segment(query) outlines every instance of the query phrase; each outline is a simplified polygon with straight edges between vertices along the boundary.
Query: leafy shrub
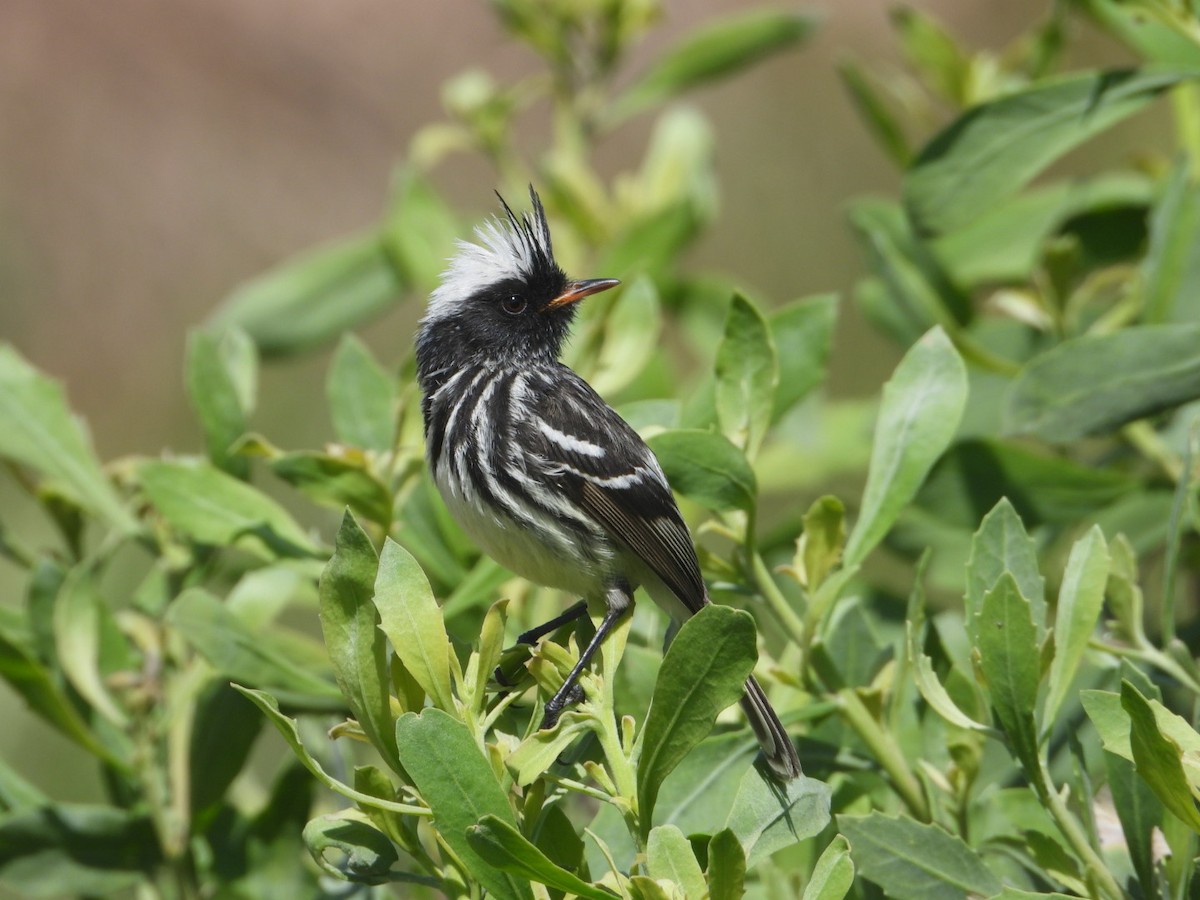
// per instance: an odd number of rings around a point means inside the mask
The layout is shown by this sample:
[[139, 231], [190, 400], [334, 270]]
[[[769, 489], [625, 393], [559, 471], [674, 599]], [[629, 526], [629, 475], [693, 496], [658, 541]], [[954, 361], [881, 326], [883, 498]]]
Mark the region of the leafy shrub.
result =
[[[206, 442], [206, 456], [98, 462], [58, 388], [8, 347], [0, 349], [0, 454], [57, 530], [54, 545], [34, 548], [10, 527], [0, 531], [0, 553], [27, 573], [25, 603], [0, 617], [0, 674], [40, 716], [96, 757], [109, 795], [103, 806], [56, 802], [0, 762], [0, 880], [34, 896], [140, 889], [146, 896], [320, 896], [387, 885], [454, 896], [846, 896], [1190, 896], [1200, 831], [1196, 562], [1195, 401], [1200, 397], [1198, 23], [1182, 5], [1098, 0], [1065, 5], [1002, 56], [967, 52], [926, 15], [903, 10], [895, 24], [912, 72], [885, 79], [849, 61], [842, 74], [868, 125], [904, 170], [900, 199], [859, 201], [850, 214], [869, 261], [854, 300], [905, 352], [876, 404], [821, 397], [837, 305], [829, 295], [773, 308], [717, 277], [680, 271], [677, 259], [715, 214], [710, 130], [677, 96], [803, 39], [807, 17], [759, 11], [701, 28], [623, 88], [615, 79], [626, 52], [652, 24], [654, 3], [496, 2], [509, 32], [538, 53], [548, 74], [506, 87], [472, 71], [446, 85], [448, 119], [416, 135], [380, 227], [274, 270], [236, 292], [190, 340], [184, 375]], [[554, 218], [556, 244], [568, 270], [621, 276], [624, 289], [586, 304], [569, 360], [650, 439], [702, 540], [701, 560], [718, 605], [683, 625], [665, 652], [659, 615], [642, 607], [611, 639], [556, 731], [537, 732], [542, 707], [591, 633], [586, 619], [533, 646], [513, 645], [516, 633], [561, 611], [564, 597], [517, 581], [475, 549], [448, 517], [425, 475], [411, 360], [394, 377], [355, 337], [342, 335], [327, 378], [333, 441], [320, 450], [285, 450], [251, 430], [259, 361], [319, 348], [401, 299], [426, 295], [465, 222], [443, 202], [430, 175], [447, 152], [483, 153], [509, 185], [537, 181]], [[1179, 158], [1077, 180], [1031, 181], [1056, 159], [1167, 93], [1181, 136]], [[723, 715], [754, 668], [799, 740], [807, 777], [780, 788], [753, 767], [755, 740]], [[1054, 73], [1069, 21], [1088, 16], [1148, 61], [1130, 71]], [[640, 170], [606, 185], [589, 161], [597, 137], [663, 104]], [[262, 803], [250, 808], [233, 789], [267, 720], [294, 751]], [[344, 514], [332, 548], [258, 485], [264, 481]], [[531, 161], [512, 137], [533, 104], [549, 107], [554, 134]], [[820, 491], [829, 473], [866, 472], [854, 509]], [[665, 321], [683, 341], [678, 353], [659, 349]], [[292, 625], [317, 612], [323, 641]], [[939, 106], [951, 117], [917, 138]]]

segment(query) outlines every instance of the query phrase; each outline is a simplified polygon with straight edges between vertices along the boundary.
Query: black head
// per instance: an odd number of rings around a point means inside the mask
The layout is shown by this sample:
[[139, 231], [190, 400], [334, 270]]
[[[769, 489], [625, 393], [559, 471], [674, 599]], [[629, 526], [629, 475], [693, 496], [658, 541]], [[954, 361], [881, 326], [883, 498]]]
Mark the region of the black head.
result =
[[455, 368], [474, 359], [557, 358], [575, 313], [575, 301], [618, 284], [613, 278], [571, 282], [554, 260], [550, 234], [541, 200], [531, 186], [532, 212], [518, 216], [501, 197], [505, 219], [492, 219], [476, 229], [477, 243], [460, 242], [459, 250], [442, 277], [442, 284], [433, 292], [417, 338], [419, 372], [423, 379], [436, 369]]

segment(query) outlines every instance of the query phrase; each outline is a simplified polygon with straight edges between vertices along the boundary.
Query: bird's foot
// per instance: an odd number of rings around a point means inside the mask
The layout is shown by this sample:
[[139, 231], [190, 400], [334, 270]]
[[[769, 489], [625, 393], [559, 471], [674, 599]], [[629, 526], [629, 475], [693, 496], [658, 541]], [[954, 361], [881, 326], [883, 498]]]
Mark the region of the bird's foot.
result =
[[567, 707], [575, 705], [585, 700], [585, 694], [580, 684], [576, 683], [564, 694], [557, 694], [547, 702], [544, 715], [539, 730], [549, 730], [556, 726], [562, 713]]

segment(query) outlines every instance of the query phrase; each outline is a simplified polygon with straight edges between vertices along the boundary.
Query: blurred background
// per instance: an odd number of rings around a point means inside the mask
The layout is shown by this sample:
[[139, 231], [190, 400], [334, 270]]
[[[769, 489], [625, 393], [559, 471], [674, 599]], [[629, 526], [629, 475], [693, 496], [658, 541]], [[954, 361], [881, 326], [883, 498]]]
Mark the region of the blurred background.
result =
[[[201, 449], [203, 440], [185, 399], [181, 372], [186, 333], [242, 281], [306, 248], [370, 226], [383, 212], [391, 172], [417, 128], [442, 117], [438, 90], [446, 79], [471, 66], [487, 69], [502, 83], [533, 70], [538, 63], [526, 49], [504, 38], [491, 8], [481, 0], [404, 3], [393, 0], [53, 0], [0, 1], [0, 338], [65, 385], [72, 407], [88, 421], [101, 458]], [[698, 268], [724, 272], [776, 302], [830, 290], [845, 292], [861, 272], [858, 250], [844, 217], [847, 200], [874, 192], [895, 195], [899, 175], [862, 128], [836, 73], [837, 60], [850, 53], [881, 70], [900, 65], [883, 0], [809, 5], [825, 19], [807, 45], [691, 98], [712, 119], [717, 141], [722, 214], [690, 258]], [[317, 446], [329, 437], [322, 386], [327, 354], [267, 365], [255, 427], [285, 446]], [[1000, 48], [1050, 9], [1048, 0], [944, 0], [912, 4], [936, 16], [968, 46]], [[37, 758], [52, 796], [76, 798], [71, 745], [39, 724], [27, 729], [19, 700], [0, 690], [0, 718], [14, 724], [0, 733], [0, 752], [26, 772]], [[843, 396], [873, 392], [894, 366], [900, 351], [868, 329], [846, 303], [840, 317], [830, 390]], [[436, 172], [437, 185], [463, 214], [491, 212], [496, 175], [478, 156], [456, 156]], [[663, 21], [627, 71], [704, 20], [744, 7], [736, 0], [667, 3]], [[363, 330], [381, 360], [395, 363], [407, 353], [420, 304], [415, 298]], [[651, 123], [646, 117], [623, 129], [602, 147], [598, 165], [605, 176], [638, 164]], [[1076, 23], [1069, 64], [1121, 61], [1121, 50]], [[1122, 131], [1087, 150], [1106, 159], [1073, 159], [1084, 170], [1122, 156]], [[0, 560], [0, 602], [14, 603], [15, 574]], [[16, 503], [12, 488], [0, 476], [0, 503]]]

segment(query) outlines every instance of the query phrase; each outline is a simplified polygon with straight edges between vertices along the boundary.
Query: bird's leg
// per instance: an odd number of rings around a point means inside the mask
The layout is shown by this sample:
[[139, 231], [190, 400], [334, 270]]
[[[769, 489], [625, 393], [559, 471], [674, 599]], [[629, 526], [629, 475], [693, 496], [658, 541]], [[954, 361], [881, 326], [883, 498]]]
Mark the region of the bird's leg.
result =
[[555, 694], [547, 703], [540, 729], [544, 730], [555, 727], [564, 708], [571, 703], [580, 701], [582, 692], [578, 683], [579, 677], [589, 664], [603, 642], [619, 621], [632, 607], [632, 590], [627, 582], [621, 581], [611, 586], [605, 594], [606, 612], [592, 639], [581, 654], [578, 661]]
[[[517, 639], [517, 645], [532, 645], [562, 626], [571, 623], [587, 614], [587, 600], [581, 600], [556, 617], [519, 635]], [[508, 688], [515, 686], [504, 673], [502, 666], [498, 665], [493, 672], [493, 678], [501, 687]]]
[[545, 636], [550, 634], [562, 626], [578, 619], [587, 614], [587, 600], [581, 600], [567, 609], [565, 612], [554, 618], [521, 634], [517, 639], [517, 643], [532, 645]]

